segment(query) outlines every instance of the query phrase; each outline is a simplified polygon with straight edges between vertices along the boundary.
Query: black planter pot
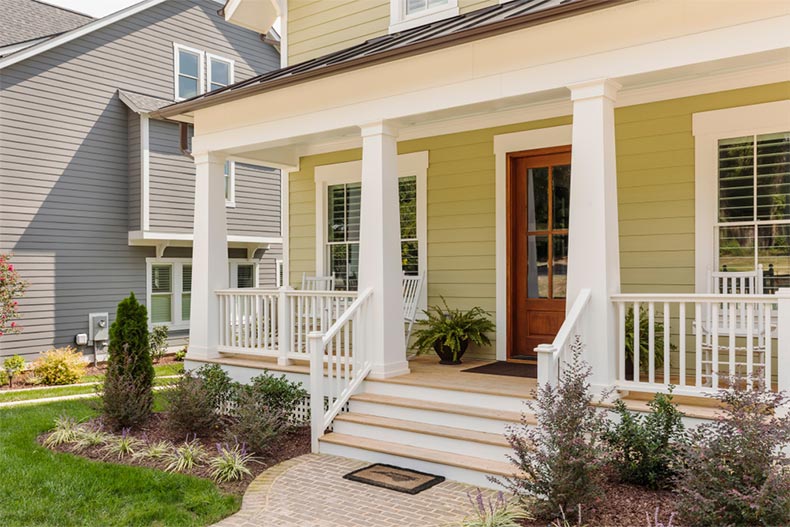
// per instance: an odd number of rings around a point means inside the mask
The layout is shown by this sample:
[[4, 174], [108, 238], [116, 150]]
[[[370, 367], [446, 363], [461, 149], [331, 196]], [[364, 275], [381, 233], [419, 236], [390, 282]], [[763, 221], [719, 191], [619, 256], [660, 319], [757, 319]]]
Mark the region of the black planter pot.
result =
[[467, 349], [470, 341], [468, 339], [461, 342], [461, 347], [456, 357], [456, 360], [453, 360], [453, 353], [451, 349], [437, 340], [434, 344], [434, 349], [440, 359], [439, 363], [447, 365], [457, 365], [462, 363], [461, 358]]

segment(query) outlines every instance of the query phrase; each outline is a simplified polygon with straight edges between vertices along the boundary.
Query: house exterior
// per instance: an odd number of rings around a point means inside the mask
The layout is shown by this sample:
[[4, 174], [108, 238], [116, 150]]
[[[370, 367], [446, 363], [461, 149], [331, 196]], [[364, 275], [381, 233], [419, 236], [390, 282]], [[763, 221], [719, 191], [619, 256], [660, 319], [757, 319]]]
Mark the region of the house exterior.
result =
[[[4, 336], [0, 344], [0, 356], [20, 354], [29, 359], [50, 348], [80, 343], [76, 335], [87, 334], [87, 344], [79, 346], [86, 354], [103, 353], [116, 304], [132, 291], [148, 308], [151, 325], [168, 325], [175, 345], [184, 340], [189, 326], [195, 167], [178, 122], [149, 117], [151, 112], [168, 104], [276, 69], [280, 57], [271, 37], [227, 23], [217, 12], [222, 6], [210, 0], [145, 1], [98, 20], [31, 0], [4, 1], [0, 48], [0, 252], [13, 254], [14, 263], [31, 286], [21, 302], [23, 333]], [[228, 219], [228, 278], [237, 287], [275, 286], [281, 258], [280, 207], [280, 173], [277, 169], [228, 160], [225, 169], [225, 203]], [[191, 127], [183, 127], [187, 144], [191, 139]]]
[[[471, 364], [491, 360], [536, 363], [539, 382], [555, 382], [578, 336], [596, 389], [613, 389], [634, 408], [644, 409], [644, 397], [675, 385], [675, 394], [686, 398], [689, 419], [707, 418], [699, 397], [724, 386], [727, 375], [745, 374], [775, 390], [790, 387], [790, 22], [787, 2], [554, 1], [380, 0], [321, 3], [230, 0], [223, 11], [228, 21], [260, 30], [281, 16], [283, 70], [160, 109], [155, 115], [194, 124], [197, 169], [194, 273], [208, 281], [193, 284], [193, 320], [188, 358], [191, 364], [218, 362], [241, 380], [264, 368], [278, 369], [310, 385], [314, 450], [420, 468], [474, 484], [487, 484], [486, 475], [508, 473], [500, 431], [518, 418], [535, 380], [461, 373], [462, 367], [435, 367], [430, 359], [408, 360], [402, 329], [401, 275], [405, 272], [425, 273], [426, 305], [445, 299], [454, 307], [481, 306], [494, 314], [497, 328], [492, 348], [470, 350]], [[295, 287], [303, 275], [335, 275], [338, 291], [237, 291], [218, 270], [226, 267], [222, 167], [228, 156], [283, 166], [285, 273]]]

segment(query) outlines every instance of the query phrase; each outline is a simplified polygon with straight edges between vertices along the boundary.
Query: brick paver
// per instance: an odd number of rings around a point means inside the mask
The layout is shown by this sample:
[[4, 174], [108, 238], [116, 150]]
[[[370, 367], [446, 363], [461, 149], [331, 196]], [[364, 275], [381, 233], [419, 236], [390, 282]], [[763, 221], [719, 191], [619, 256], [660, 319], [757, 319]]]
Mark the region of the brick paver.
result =
[[361, 461], [333, 456], [309, 454], [282, 463], [266, 471], [253, 481], [245, 494], [240, 512], [214, 525], [213, 527], [440, 527], [457, 525], [471, 511], [467, 496], [472, 487], [461, 483], [446, 481], [414, 496], [343, 479], [343, 475], [369, 464]]

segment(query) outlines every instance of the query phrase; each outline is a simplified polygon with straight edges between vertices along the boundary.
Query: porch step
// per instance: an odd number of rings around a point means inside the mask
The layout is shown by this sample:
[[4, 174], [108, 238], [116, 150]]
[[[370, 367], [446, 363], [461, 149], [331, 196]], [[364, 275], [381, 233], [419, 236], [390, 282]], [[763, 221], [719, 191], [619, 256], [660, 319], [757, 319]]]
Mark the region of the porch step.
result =
[[503, 477], [513, 474], [513, 466], [507, 463], [397, 443], [331, 432], [321, 438], [321, 452], [364, 460], [374, 463], [385, 463], [444, 476], [449, 479], [483, 487], [494, 486], [487, 476]]
[[385, 439], [401, 444], [443, 451], [466, 456], [478, 457], [495, 461], [507, 461], [507, 456], [511, 451], [509, 444], [503, 435], [438, 425], [351, 412], [338, 415], [333, 424], [333, 431], [341, 434], [372, 439]]
[[[525, 409], [524, 401], [527, 397], [523, 394], [515, 395], [506, 391], [498, 392], [473, 384], [464, 384], [462, 379], [453, 379], [454, 384], [448, 386], [440, 384], [432, 385], [426, 385], [423, 379], [419, 383], [400, 381], [401, 377], [396, 377], [389, 379], [367, 380], [364, 384], [365, 393], [401, 397], [407, 397], [416, 400], [447, 404], [454, 406], [460, 404], [465, 406], [504, 411], [518, 414]], [[465, 374], [469, 376], [476, 374]]]

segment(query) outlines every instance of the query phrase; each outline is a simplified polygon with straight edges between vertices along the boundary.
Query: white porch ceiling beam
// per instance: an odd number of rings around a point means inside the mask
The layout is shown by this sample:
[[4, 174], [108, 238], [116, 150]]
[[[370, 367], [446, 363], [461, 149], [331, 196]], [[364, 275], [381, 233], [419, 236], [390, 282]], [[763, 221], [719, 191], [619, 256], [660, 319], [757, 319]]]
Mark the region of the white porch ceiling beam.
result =
[[[486, 45], [486, 51], [491, 51], [492, 42], [471, 43], [423, 55], [318, 80], [196, 111], [197, 129], [207, 131], [194, 138], [195, 151], [256, 149], [275, 144], [298, 144], [301, 137], [344, 130], [366, 121], [386, 120], [401, 123], [426, 115], [452, 111], [462, 114], [464, 109], [497, 101], [515, 105], [528, 96], [537, 101], [542, 93], [546, 99], [555, 99], [567, 86], [597, 78], [627, 79], [632, 82], [643, 74], [658, 83], [656, 72], [665, 72], [668, 80], [678, 76], [671, 70], [695, 68], [705, 65], [723, 69], [738, 61], [742, 64], [761, 60], [779, 62], [790, 58], [790, 14], [736, 25], [533, 66], [476, 77], [474, 68], [454, 68], [452, 73], [439, 73], [430, 79], [434, 86], [409, 92], [409, 78], [420, 78], [422, 70], [443, 61], [455, 64], [479, 53], [475, 46]], [[240, 110], [251, 100], [261, 101], [258, 107], [276, 110], [260, 116], [260, 122], [227, 128], [235, 107]], [[366, 86], [366, 100], [360, 101], [359, 91], [347, 90], [348, 86]], [[514, 33], [487, 40], [504, 39], [503, 44], [512, 47]], [[408, 79], [402, 75], [404, 69], [412, 68]], [[234, 121], [243, 123], [245, 116], [241, 113]], [[391, 93], [394, 88], [403, 87], [398, 94]], [[296, 109], [305, 113], [288, 115]]]

